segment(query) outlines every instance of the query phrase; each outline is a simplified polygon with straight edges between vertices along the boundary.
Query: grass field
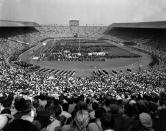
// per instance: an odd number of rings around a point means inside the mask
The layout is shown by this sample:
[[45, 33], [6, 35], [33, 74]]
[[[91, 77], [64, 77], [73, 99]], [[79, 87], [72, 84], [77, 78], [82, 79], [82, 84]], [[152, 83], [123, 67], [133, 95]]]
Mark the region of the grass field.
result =
[[82, 42], [76, 41], [78, 42], [73, 42], [69, 41], [69, 42], [66, 40], [62, 41], [58, 41], [50, 40], [50, 42], [49, 40], [45, 46], [41, 46], [38, 48], [34, 50], [33, 56], [39, 56], [44, 53], [45, 54], [48, 56], [52, 53], [61, 52], [63, 50], [73, 50], [74, 48], [74, 51], [83, 53], [92, 52], [96, 52], [96, 50], [99, 50], [103, 52], [107, 52], [108, 56], [116, 58], [117, 57], [136, 57], [140, 56], [136, 54], [123, 49], [118, 47], [114, 45], [103, 41], [86, 42]]
[[[104, 69], [108, 71], [109, 72], [111, 72], [112, 69], [121, 69], [135, 66], [139, 66], [140, 63], [142, 58], [144, 57], [133, 57], [141, 55], [138, 53], [134, 53], [134, 51], [130, 51], [120, 47], [116, 46], [115, 45], [108, 42], [104, 43], [97, 43], [97, 47], [98, 45], [100, 46], [104, 45], [105, 46], [110, 46], [110, 49], [109, 54], [112, 56], [118, 56], [116, 57], [123, 56], [129, 56], [125, 58], [117, 58], [107, 59], [104, 61], [41, 61], [33, 60], [32, 57], [34, 54], [34, 52], [40, 55], [41, 51], [47, 50], [48, 47], [43, 47], [42, 43], [39, 43], [38, 45], [22, 54], [21, 56], [20, 54], [20, 59], [27, 62], [31, 63], [35, 65], [39, 65], [41, 68], [61, 70], [69, 71], [71, 70], [76, 72], [76, 75], [81, 76], [88, 75], [93, 71], [101, 69]], [[96, 45], [93, 43], [89, 43], [89, 45], [86, 42], [86, 46], [94, 46]], [[52, 44], [52, 48], [55, 43], [50, 42], [52, 41], [47, 40], [48, 43]], [[149, 58], [143, 58], [145, 59], [144, 61]]]

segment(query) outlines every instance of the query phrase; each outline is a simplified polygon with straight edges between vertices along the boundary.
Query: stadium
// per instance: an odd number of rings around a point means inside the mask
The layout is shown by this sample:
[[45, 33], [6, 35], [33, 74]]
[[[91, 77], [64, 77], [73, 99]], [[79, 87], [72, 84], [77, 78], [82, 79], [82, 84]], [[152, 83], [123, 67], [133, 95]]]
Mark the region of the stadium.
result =
[[80, 20], [76, 19], [68, 20], [68, 25], [59, 25], [55, 24], [49, 25], [43, 25], [36, 22], [24, 21], [20, 21], [0, 20], [0, 113], [0, 130], [7, 131], [17, 130], [20, 131], [24, 130], [31, 131], [124, 131], [166, 131], [165, 123], [166, 117], [166, 39], [166, 21], [133, 22], [123, 23], [113, 23], [108, 26], [98, 25], [86, 25], [84, 26], [80, 25]]
[[[47, 37], [42, 39], [38, 41], [37, 45], [23, 53], [18, 57], [18, 61], [12, 62], [17, 64], [21, 63], [33, 65], [39, 67], [38, 71], [43, 74], [58, 75], [88, 76], [94, 73], [105, 73], [107, 74], [113, 71], [113, 72], [138, 71], [142, 68], [146, 68], [152, 61], [151, 56], [145, 53], [137, 51], [125, 46], [127, 43], [134, 43], [129, 41], [129, 42], [124, 41], [118, 42], [107, 39], [102, 35], [107, 33], [110, 29], [106, 29], [106, 27], [89, 27], [89, 30], [95, 31], [88, 34], [85, 29], [85, 32], [81, 31], [88, 27], [80, 27], [74, 26], [74, 32], [72, 26], [70, 27], [53, 27], [55, 28], [59, 28], [59, 30], [64, 30], [61, 37], [57, 37], [58, 35], [53, 36], [54, 30], [52, 30], [52, 36]], [[18, 41], [21, 43], [25, 43], [26, 46], [26, 40], [22, 41]], [[31, 27], [37, 28], [34, 23]], [[74, 34], [78, 35], [78, 37], [75, 37]], [[95, 30], [92, 28], [98, 28]], [[76, 34], [79, 32], [81, 32], [80, 34]], [[9, 38], [8, 40], [14, 40]], [[39, 26], [38, 26], [40, 28], [44, 28]], [[78, 31], [76, 32], [76, 27]], [[137, 45], [136, 43], [133, 44]], [[36, 30], [38, 29], [33, 29]], [[25, 38], [26, 39], [29, 37]]]

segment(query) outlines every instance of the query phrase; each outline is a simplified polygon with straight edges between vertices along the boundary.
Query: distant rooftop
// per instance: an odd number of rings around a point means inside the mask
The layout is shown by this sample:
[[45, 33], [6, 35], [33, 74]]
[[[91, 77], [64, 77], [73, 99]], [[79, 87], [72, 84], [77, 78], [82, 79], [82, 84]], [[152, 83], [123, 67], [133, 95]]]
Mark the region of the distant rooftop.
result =
[[32, 22], [18, 21], [2, 20], [0, 20], [0, 27], [31, 27], [40, 26], [38, 23]]
[[154, 29], [152, 28], [157, 29], [166, 29], [166, 21], [155, 21], [151, 22], [146, 22], [132, 23], [114, 23], [109, 26], [109, 28], [150, 28]]

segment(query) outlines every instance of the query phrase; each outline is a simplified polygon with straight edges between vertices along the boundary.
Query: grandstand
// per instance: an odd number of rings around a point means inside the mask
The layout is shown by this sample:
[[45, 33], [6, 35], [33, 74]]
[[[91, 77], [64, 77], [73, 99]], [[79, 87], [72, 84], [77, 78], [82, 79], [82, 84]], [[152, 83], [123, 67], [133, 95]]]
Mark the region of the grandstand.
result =
[[[68, 26], [47, 25], [41, 26], [35, 23], [30, 22], [6, 21], [0, 21], [0, 53], [1, 57], [0, 66], [0, 130], [6, 131], [17, 130], [19, 127], [21, 131], [27, 129], [35, 131], [54, 130], [62, 131], [74, 130], [87, 131], [103, 131], [101, 124], [109, 120], [113, 123], [111, 128], [116, 131], [142, 131], [144, 125], [146, 130], [153, 131], [165, 131], [166, 89], [166, 54], [163, 47], [165, 47], [164, 42], [166, 42], [165, 35], [165, 29], [164, 22], [140, 23], [127, 23], [113, 24], [107, 28], [102, 26], [79, 26], [78, 38], [74, 37], [73, 34]], [[24, 126], [27, 122], [29, 127]]]
[[[123, 45], [133, 45], [136, 43], [129, 41], [124, 41], [124, 39], [120, 40], [121, 45], [117, 44], [117, 40], [119, 40], [119, 38], [114, 41], [109, 42], [104, 40], [98, 40], [103, 36], [107, 36], [109, 28], [102, 26], [79, 26], [78, 39], [72, 44], [75, 39], [72, 31], [69, 26], [45, 25], [38, 26], [38, 24], [30, 22], [30, 23], [26, 22], [14, 22], [13, 27], [11, 22], [7, 21], [11, 26], [2, 28], [6, 31], [2, 31], [9, 36], [2, 36], [7, 38], [7, 43], [12, 43], [4, 45], [10, 47], [8, 52], [8, 56], [14, 53], [18, 54], [23, 53], [20, 58], [19, 56], [18, 59], [21, 63], [13, 61], [18, 64], [15, 66], [21, 65], [22, 61], [28, 62], [26, 65], [28, 68], [30, 63], [35, 66], [31, 68], [37, 70], [41, 65], [41, 69], [47, 69], [42, 73], [54, 71], [52, 70], [58, 70], [61, 74], [61, 70], [68, 71], [74, 71], [74, 74], [80, 75], [84, 74], [89, 75], [92, 73], [91, 69], [94, 71], [101, 69], [104, 69], [109, 72], [113, 69], [116, 70], [126, 70], [127, 68], [131, 68], [136, 71], [140, 65], [146, 67], [151, 60], [150, 56], [141, 54], [137, 52], [138, 54], [131, 50], [123, 47]], [[33, 53], [27, 53], [26, 51], [25, 56], [22, 50], [27, 50], [31, 48], [34, 48]], [[61, 47], [55, 50], [58, 41], [61, 41]], [[16, 29], [16, 33], [11, 34], [12, 29]], [[23, 25], [17, 27], [15, 23], [19, 23]], [[62, 50], [67, 51], [71, 53], [62, 53]], [[103, 43], [107, 43], [108, 48], [107, 49]], [[54, 63], [52, 59], [57, 59], [55, 60], [59, 62]], [[88, 44], [86, 45], [87, 42], [95, 44], [94, 45]], [[67, 61], [71, 61], [73, 62], [69, 65]], [[111, 39], [115, 37], [111, 34]], [[98, 55], [96, 54], [104, 54], [104, 56]], [[42, 46], [41, 42], [46, 44]], [[141, 61], [146, 61], [145, 63], [141, 63]], [[52, 46], [48, 43], [53, 43]], [[67, 46], [73, 46], [73, 49], [70, 47]], [[83, 60], [83, 63], [78, 63]], [[11, 57], [10, 59], [16, 59]], [[96, 45], [97, 47], [92, 47]], [[67, 64], [68, 66], [63, 66]], [[112, 59], [111, 61], [108, 59]], [[12, 44], [14, 47], [13, 49]]]
[[146, 22], [132, 23], [114, 23], [110, 25], [108, 29], [113, 28], [143, 28], [158, 29], [166, 29], [166, 21], [154, 21], [152, 22]]
[[14, 21], [4, 20], [0, 20], [0, 27], [35, 27], [40, 25], [36, 23], [35, 22], [31, 22], [19, 21]]
[[111, 36], [110, 38], [118, 39], [121, 41], [128, 41], [139, 44], [149, 45], [154, 47], [157, 48], [165, 50], [166, 48], [165, 40], [166, 32], [166, 21], [157, 21], [155, 22], [149, 22], [131, 23], [115, 23], [111, 24], [105, 32], [104, 34], [106, 35], [110, 35]]
[[36, 31], [38, 31], [34, 28], [40, 25], [39, 24], [32, 22], [26, 22], [18, 21], [14, 21], [0, 20], [0, 37], [7, 38], [13, 36], [24, 35], [28, 33], [32, 33]]
[[[33, 46], [39, 45], [40, 47], [40, 42], [44, 43], [47, 45], [34, 50], [35, 54], [31, 53], [27, 55], [24, 55], [28, 58], [22, 57], [26, 59], [18, 58], [22, 61], [31, 62], [36, 66], [41, 66], [41, 70], [43, 68], [50, 69], [47, 71], [49, 72], [54, 69], [57, 70], [62, 70], [67, 71], [66, 67], [60, 66], [65, 68], [63, 69], [59, 68], [59, 66], [55, 64], [58, 68], [52, 68], [52, 64], [48, 64], [42, 66], [41, 60], [45, 61], [46, 60], [51, 59], [50, 63], [51, 63], [53, 58], [59, 61], [64, 61], [61, 63], [65, 64], [64, 60], [65, 61], [77, 61], [83, 61], [81, 60], [89, 61], [96, 61], [100, 62], [107, 61], [103, 56], [99, 56], [94, 59], [92, 56], [94, 55], [88, 57], [86, 55], [79, 57], [75, 55], [79, 53], [80, 49], [85, 50], [85, 49], [91, 51], [86, 54], [98, 54], [103, 51], [98, 48], [106, 48], [104, 47], [99, 47], [94, 50], [89, 50], [86, 46], [82, 46], [86, 43], [80, 44], [83, 39], [88, 40], [94, 40], [98, 41], [102, 41], [104, 43], [109, 41], [111, 46], [119, 46], [112, 49], [112, 53], [109, 57], [113, 59], [121, 57], [122, 58], [118, 60], [122, 61], [121, 59], [124, 58], [130, 57], [126, 60], [126, 66], [119, 68], [121, 66], [114, 62], [109, 66], [113, 66], [110, 71], [113, 69], [116, 70], [125, 70], [128, 68], [133, 68], [133, 72], [137, 66], [137, 71], [140, 66], [145, 65], [140, 61], [146, 61], [145, 67], [151, 61], [150, 54], [140, 54], [137, 48], [138, 54], [133, 54], [137, 51], [133, 51], [127, 47], [122, 46], [133, 46], [133, 48], [144, 45], [153, 44], [153, 42], [158, 43], [160, 38], [160, 42], [164, 41], [164, 22], [154, 22], [132, 23], [114, 23], [108, 27], [102, 26], [79, 26], [78, 39], [76, 46], [73, 43], [73, 50], [77, 48], [79, 49], [74, 53], [68, 54], [61, 53], [57, 54], [57, 52], [53, 51], [53, 45], [49, 46], [50, 40], [48, 39], [53, 39], [53, 41], [59, 40], [63, 43], [68, 43], [66, 47], [62, 43], [62, 46], [57, 48], [61, 49], [58, 52], [63, 49], [65, 52], [65, 48], [67, 49], [73, 38], [73, 33], [69, 26], [47, 25], [43, 25], [39, 26], [37, 23], [29, 22], [10, 21], [6, 21], [6, 25], [2, 24], [2, 33], [1, 37], [7, 38], [7, 42], [12, 44], [6, 44], [6, 48], [10, 46], [8, 55], [15, 53], [16, 50], [20, 52], [22, 49], [27, 50], [32, 47], [33, 48], [38, 48]], [[89, 67], [86, 67], [87, 71], [86, 74], [89, 75], [89, 69], [97, 70], [105, 67], [103, 65], [98, 67], [94, 66], [95, 62], [94, 64], [90, 63]], [[40, 62], [36, 63], [31, 61], [28, 56], [36, 59], [40, 59]], [[76, 71], [76, 67], [72, 63], [69, 69]], [[85, 69], [80, 66], [83, 70], [78, 74], [82, 74]], [[133, 63], [130, 61], [132, 56], [134, 58]], [[141, 58], [136, 59], [136, 57], [141, 55]], [[8, 23], [10, 27], [5, 27]], [[52, 42], [55, 46], [57, 42]], [[95, 50], [100, 50], [100, 52], [95, 52]], [[59, 60], [59, 54], [62, 57]], [[5, 21], [0, 22], [5, 24]], [[78, 46], [82, 44], [81, 48]], [[109, 55], [108, 54], [104, 52], [105, 55]], [[48, 57], [41, 57], [46, 55]], [[124, 51], [125, 50], [128, 52], [124, 53]], [[82, 52], [81, 55], [86, 53]], [[110, 65], [106, 62], [107, 66]], [[73, 66], [75, 69], [70, 68]], [[161, 46], [159, 44], [157, 48]], [[56, 52], [57, 56], [54, 56]], [[109, 71], [107, 67], [106, 71]], [[7, 36], [2, 36], [5, 34]], [[158, 34], [157, 36], [153, 34]], [[13, 49], [12, 45], [15, 47]], [[88, 45], [89, 47], [93, 45]], [[115, 65], [117, 68], [114, 68]], [[129, 64], [127, 61], [129, 60]], [[133, 53], [126, 53], [131, 52]], [[82, 58], [86, 57], [88, 58]], [[47, 66], [49, 65], [49, 68]]]
[[35, 27], [37, 26], [38, 28], [39, 24], [33, 22], [29, 22], [15, 21], [1, 20], [0, 23], [0, 35], [1, 41], [0, 43], [2, 48], [0, 48], [5, 50], [1, 50], [5, 56], [5, 57], [9, 57], [11, 55], [15, 52], [16, 52], [25, 48], [26, 44], [27, 44], [31, 43], [33, 39], [32, 40], [31, 34], [38, 32]]

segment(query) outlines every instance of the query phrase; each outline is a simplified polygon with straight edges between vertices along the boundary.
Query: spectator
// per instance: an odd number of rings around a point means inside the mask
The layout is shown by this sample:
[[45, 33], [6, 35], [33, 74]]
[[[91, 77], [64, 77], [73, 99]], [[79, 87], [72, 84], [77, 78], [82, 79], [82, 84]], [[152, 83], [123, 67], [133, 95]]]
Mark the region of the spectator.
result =
[[61, 123], [58, 119], [60, 115], [62, 112], [61, 107], [59, 105], [55, 105], [53, 108], [54, 110], [52, 111], [54, 111], [50, 116], [51, 123], [46, 127], [46, 130], [49, 131], [53, 131], [58, 128], [58, 130], [61, 126]]
[[13, 120], [14, 121], [10, 123], [4, 130], [5, 131], [12, 131], [14, 130], [21, 131], [25, 130], [23, 131], [37, 131], [37, 127], [32, 123], [34, 119], [35, 113], [31, 105], [27, 100], [24, 104], [23, 110], [22, 111], [23, 115], [22, 115], [21, 119], [17, 119]]
[[90, 119], [89, 114], [86, 110], [80, 110], [76, 112], [74, 119], [71, 125], [65, 125], [62, 127], [62, 131], [72, 131], [70, 130], [77, 131], [87, 131], [87, 129], [89, 122]]
[[104, 113], [106, 113], [105, 109], [102, 107], [98, 107], [95, 111], [95, 118], [96, 118], [94, 122], [93, 120], [90, 124], [89, 122], [88, 129], [90, 131], [102, 131], [101, 123], [100, 119]]
[[4, 115], [0, 115], [0, 130], [3, 130], [6, 126], [8, 124], [8, 120], [7, 116], [3, 114]]
[[146, 113], [142, 113], [139, 115], [140, 127], [141, 125], [140, 130], [143, 131], [154, 131], [153, 127], [151, 126], [153, 126], [152, 123], [152, 119], [150, 115]]
[[101, 120], [101, 124], [103, 131], [114, 131], [113, 127], [114, 129], [114, 119], [110, 113], [106, 113], [104, 114], [103, 114], [100, 120]]

